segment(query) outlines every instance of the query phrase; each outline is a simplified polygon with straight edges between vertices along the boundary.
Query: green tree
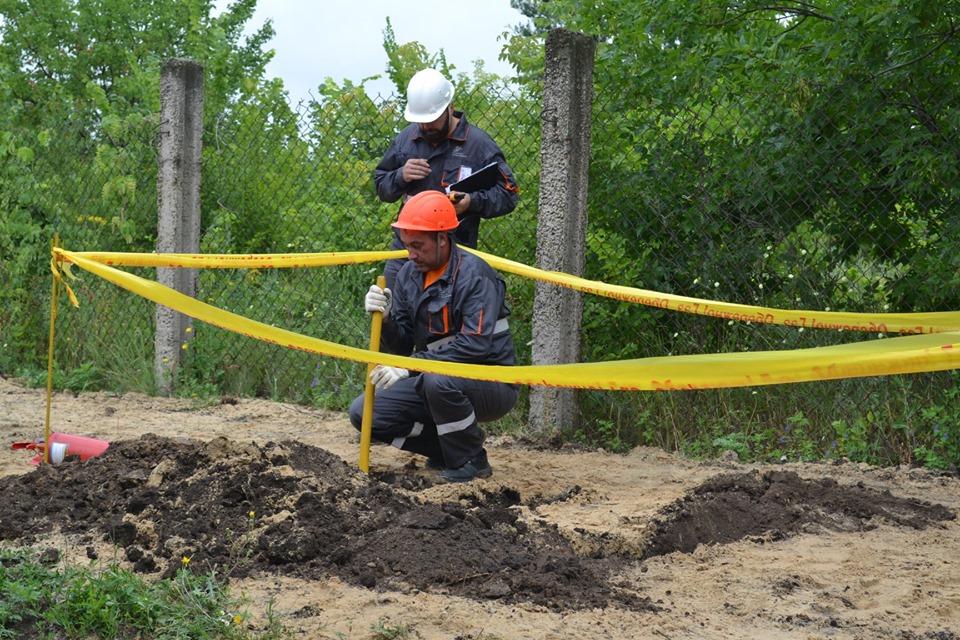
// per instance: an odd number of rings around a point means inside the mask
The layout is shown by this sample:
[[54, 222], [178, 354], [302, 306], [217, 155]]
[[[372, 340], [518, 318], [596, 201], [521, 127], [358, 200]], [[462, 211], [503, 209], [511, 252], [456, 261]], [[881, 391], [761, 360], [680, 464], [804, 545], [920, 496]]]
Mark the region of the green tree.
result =
[[[957, 2], [833, 0], [818, 3], [796, 2], [635, 1], [514, 0], [534, 22], [533, 38], [559, 26], [596, 37], [594, 122], [592, 126], [587, 271], [589, 277], [694, 297], [774, 307], [877, 312], [960, 309], [956, 254], [950, 241], [960, 230], [960, 134]], [[638, 443], [711, 442], [703, 433], [728, 434], [753, 423], [761, 433], [792, 415], [805, 415], [827, 443], [831, 423], [869, 425], [873, 451], [910, 450], [918, 408], [943, 406], [944, 377], [931, 374], [913, 379], [860, 379], [806, 386], [637, 395], [583, 394], [585, 414], [599, 420], [598, 436], [604, 439], [604, 419], [633, 426]], [[641, 309], [589, 297], [585, 302], [585, 356], [586, 360], [815, 346], [876, 338], [878, 333], [815, 331], [757, 325]]]
[[210, 112], [217, 113], [248, 79], [259, 80], [272, 54], [261, 49], [275, 33], [269, 22], [240, 44], [243, 28], [252, 16], [257, 0], [237, 0], [218, 16], [211, 16], [212, 0], [184, 0], [176, 2], [93, 0], [0, 0], [0, 65], [7, 74], [8, 98], [23, 106], [20, 114], [24, 124], [41, 124], [44, 112], [63, 116], [64, 109], [90, 127], [112, 112], [123, 114], [133, 111], [155, 112], [159, 105], [158, 85], [160, 64], [168, 58], [186, 57], [204, 64], [209, 79], [206, 96]]
[[199, 61], [206, 68], [205, 109], [207, 122], [215, 122], [234, 100], [257, 85], [272, 54], [261, 49], [274, 33], [269, 22], [241, 42], [244, 26], [253, 14], [257, 0], [239, 0], [214, 18], [210, 1], [157, 2], [102, 0], [0, 0], [0, 229], [0, 279], [11, 284], [0, 289], [0, 369], [10, 369], [13, 362], [42, 362], [46, 333], [43, 319], [49, 304], [42, 299], [49, 286], [48, 252], [55, 231], [74, 248], [151, 251], [156, 245], [156, 139], [160, 68], [166, 58], [185, 57]]
[[[911, 308], [954, 307], [960, 303], [954, 275], [958, 259], [943, 240], [957, 232], [958, 150], [960, 72], [954, 62], [960, 52], [955, 1], [938, 3], [867, 0], [808, 3], [715, 2], [699, 0], [580, 3], [568, 0], [535, 3], [544, 25], [558, 24], [596, 36], [600, 43], [596, 58], [597, 82], [607, 109], [595, 125], [590, 201], [619, 205], [591, 211], [595, 246], [609, 251], [621, 243], [655, 249], [635, 264], [637, 280], [659, 290], [691, 292], [696, 278], [715, 278], [741, 302], [754, 303], [760, 277], [766, 278], [765, 294], [780, 294], [776, 302], [824, 307], [832, 302], [815, 295], [831, 287], [831, 279], [852, 269], [863, 276], [857, 299], [833, 300], [834, 304]], [[818, 271], [821, 280], [795, 277], [800, 243], [827, 268]], [[679, 268], [664, 261], [667, 247], [693, 248], [687, 264]], [[867, 276], [879, 272], [896, 284], [888, 286]], [[603, 272], [604, 255], [594, 254], [594, 265]], [[949, 266], [934, 276], [934, 261]]]

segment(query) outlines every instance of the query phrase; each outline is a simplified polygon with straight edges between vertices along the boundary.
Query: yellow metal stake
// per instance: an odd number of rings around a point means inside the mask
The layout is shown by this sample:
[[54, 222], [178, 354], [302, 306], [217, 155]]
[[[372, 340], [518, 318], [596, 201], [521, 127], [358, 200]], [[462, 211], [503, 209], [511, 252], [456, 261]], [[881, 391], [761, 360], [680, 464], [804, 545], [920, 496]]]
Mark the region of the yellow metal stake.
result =
[[[51, 415], [54, 348], [55, 324], [58, 306], [60, 290], [60, 281], [57, 275], [57, 269], [55, 265], [56, 255], [52, 258], [53, 278], [51, 297], [51, 306], [48, 349], [48, 360], [46, 408], [44, 448], [42, 462], [50, 464], [50, 454], [52, 446], [50, 441], [51, 435], [50, 419]], [[59, 234], [55, 234], [51, 244], [52, 248], [59, 248], [60, 244]]]
[[[367, 369], [361, 430], [359, 467], [362, 472], [369, 473], [369, 454], [370, 450], [374, 396], [374, 387], [369, 376], [376, 364], [369, 363]], [[379, 352], [383, 316], [382, 312], [372, 312], [372, 323], [369, 350]], [[382, 275], [377, 277], [377, 285], [382, 289], [386, 286], [385, 277]]]

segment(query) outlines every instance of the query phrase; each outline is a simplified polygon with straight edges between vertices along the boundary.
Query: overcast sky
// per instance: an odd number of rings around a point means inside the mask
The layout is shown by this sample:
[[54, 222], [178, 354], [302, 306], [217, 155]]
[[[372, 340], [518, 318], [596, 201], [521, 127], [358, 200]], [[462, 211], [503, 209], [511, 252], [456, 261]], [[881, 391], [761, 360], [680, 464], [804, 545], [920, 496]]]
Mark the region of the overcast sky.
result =
[[[486, 70], [503, 75], [512, 75], [511, 66], [497, 59], [503, 44], [502, 33], [527, 20], [505, 0], [446, 0], [441, 2], [377, 0], [259, 0], [256, 12], [248, 26], [260, 27], [267, 19], [272, 19], [276, 35], [266, 47], [275, 49], [275, 57], [267, 67], [267, 76], [282, 78], [293, 105], [307, 97], [327, 76], [340, 83], [346, 78], [358, 84], [363, 78], [378, 74], [385, 75], [387, 60], [383, 47], [383, 33], [389, 16], [397, 43], [419, 41], [432, 54], [443, 48], [449, 63], [455, 65], [458, 72], [470, 72], [476, 59], [484, 60]], [[367, 84], [369, 93], [394, 93], [394, 88], [388, 78]], [[225, 8], [230, 0], [217, 0], [216, 7]]]

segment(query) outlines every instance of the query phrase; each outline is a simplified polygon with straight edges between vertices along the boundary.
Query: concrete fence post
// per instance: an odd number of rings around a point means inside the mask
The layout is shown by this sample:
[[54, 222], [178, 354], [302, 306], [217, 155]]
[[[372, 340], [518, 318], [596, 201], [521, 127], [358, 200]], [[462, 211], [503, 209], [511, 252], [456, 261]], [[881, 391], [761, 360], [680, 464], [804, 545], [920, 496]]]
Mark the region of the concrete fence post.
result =
[[[587, 197], [595, 42], [589, 36], [559, 29], [548, 33], [545, 52], [546, 63], [542, 116], [541, 173], [538, 212], [536, 261], [538, 268], [583, 276], [587, 221]], [[579, 292], [546, 283], [537, 283], [532, 318], [532, 361], [534, 365], [573, 363], [580, 359], [583, 300]], [[531, 386], [529, 424], [540, 434], [575, 428], [578, 415], [575, 389]]]
[[[203, 67], [194, 61], [182, 59], [166, 60], [161, 70], [160, 89], [160, 117], [158, 163], [158, 253], [199, 253], [201, 160], [203, 109]], [[190, 344], [192, 318], [158, 304], [156, 308], [155, 361], [155, 377], [158, 389], [168, 395], [173, 389], [184, 346]], [[157, 282], [195, 298], [197, 291], [197, 269], [157, 268]]]

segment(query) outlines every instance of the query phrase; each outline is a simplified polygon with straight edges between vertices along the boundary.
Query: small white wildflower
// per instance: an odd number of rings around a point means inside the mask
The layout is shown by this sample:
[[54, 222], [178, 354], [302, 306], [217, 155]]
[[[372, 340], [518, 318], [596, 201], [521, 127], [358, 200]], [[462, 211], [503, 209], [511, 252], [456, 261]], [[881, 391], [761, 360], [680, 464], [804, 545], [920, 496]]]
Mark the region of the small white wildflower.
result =
[[717, 280], [717, 282], [714, 282], [714, 287], [717, 288], [721, 285], [720, 284]]

